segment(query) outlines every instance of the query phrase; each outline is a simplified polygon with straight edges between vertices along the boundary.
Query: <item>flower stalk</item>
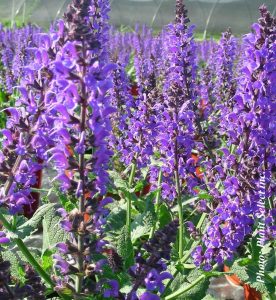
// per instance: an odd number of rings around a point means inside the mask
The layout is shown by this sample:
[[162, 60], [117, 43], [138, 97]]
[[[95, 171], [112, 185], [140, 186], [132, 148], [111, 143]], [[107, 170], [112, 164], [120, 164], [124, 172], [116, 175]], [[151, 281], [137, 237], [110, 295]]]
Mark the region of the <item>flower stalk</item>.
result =
[[[184, 239], [183, 241], [184, 236], [184, 232], [183, 215], [182, 199], [181, 194], [181, 190], [179, 173], [178, 168], [178, 161], [177, 157], [176, 157], [176, 162], [175, 179], [177, 198], [178, 211], [179, 225], [179, 234], [178, 238], [179, 248], [178, 247], [179, 258], [180, 260], [183, 256], [183, 251]], [[176, 144], [176, 150], [177, 148], [177, 142]], [[176, 156], [177, 156], [177, 149], [176, 151]]]
[[[130, 235], [131, 232], [131, 214], [132, 206], [130, 193], [127, 198], [127, 207], [126, 224], [127, 227]], [[128, 185], [129, 183], [129, 188], [131, 188], [133, 184], [135, 176], [137, 166], [136, 162], [133, 162], [131, 169], [129, 180]]]
[[[83, 255], [82, 255], [84, 248], [84, 235], [79, 232], [78, 235], [78, 248], [79, 254], [77, 260], [77, 265], [79, 270], [79, 274], [77, 275], [76, 282], [76, 293], [80, 293], [82, 289], [82, 285], [84, 269], [83, 262], [84, 264]], [[86, 188], [85, 171], [85, 153], [83, 152], [79, 154], [79, 172], [82, 189], [82, 191], [79, 202], [79, 212], [82, 216], [85, 212], [85, 192]], [[87, 101], [86, 89], [83, 80], [81, 83], [82, 96], [81, 113], [80, 128], [80, 132], [82, 133], [85, 132], [86, 128]], [[86, 65], [84, 62], [82, 73], [82, 78], [84, 78], [86, 71]], [[86, 60], [86, 55], [84, 50], [83, 52], [83, 59], [85, 63]], [[85, 49], [84, 42], [82, 48]], [[85, 140], [83, 142], [85, 145]], [[81, 133], [80, 137], [81, 140]]]
[[[159, 214], [159, 210], [161, 197], [162, 190], [161, 192], [162, 175], [162, 170], [160, 169], [158, 177], [157, 190], [158, 188], [156, 198], [156, 211], [157, 219]], [[154, 222], [154, 224], [150, 233], [149, 239], [150, 238], [152, 238], [156, 229], [156, 226], [157, 222]]]

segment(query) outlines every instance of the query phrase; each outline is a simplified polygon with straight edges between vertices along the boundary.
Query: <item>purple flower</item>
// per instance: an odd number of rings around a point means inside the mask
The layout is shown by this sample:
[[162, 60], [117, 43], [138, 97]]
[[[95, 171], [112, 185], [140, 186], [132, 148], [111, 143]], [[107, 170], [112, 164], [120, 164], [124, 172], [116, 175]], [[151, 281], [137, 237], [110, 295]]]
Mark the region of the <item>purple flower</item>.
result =
[[[269, 158], [275, 150], [275, 111], [273, 107], [275, 103], [275, 98], [271, 88], [271, 74], [266, 67], [274, 64], [275, 46], [272, 40], [276, 38], [273, 31], [275, 20], [263, 5], [260, 9], [261, 17], [258, 24], [253, 25], [254, 32], [244, 37], [244, 59], [236, 93], [231, 103], [221, 116], [221, 123], [224, 133], [227, 147], [221, 148], [221, 154], [215, 157], [216, 167], [207, 168], [208, 187], [216, 205], [210, 216], [210, 224], [203, 237], [204, 247], [197, 248], [193, 253], [196, 266], [203, 265], [205, 270], [209, 270], [214, 263], [222, 264], [225, 259], [231, 260], [252, 232], [256, 217], [261, 213], [258, 207], [261, 175], [263, 174], [266, 197], [271, 197], [275, 189], [275, 185], [270, 180], [272, 170], [275, 166], [275, 160]], [[221, 182], [218, 189], [216, 185], [218, 181]], [[266, 236], [271, 238], [270, 232]], [[237, 151], [231, 151], [234, 147]]]
[[140, 300], [160, 300], [160, 297], [157, 295], [153, 294], [149, 292], [145, 292], [140, 296]]
[[0, 244], [6, 244], [10, 242], [10, 240], [7, 236], [6, 238], [6, 234], [4, 232], [0, 232]]
[[115, 280], [108, 280], [106, 284], [110, 285], [109, 286], [109, 288], [105, 289], [103, 294], [104, 298], [114, 297], [118, 297], [119, 291], [119, 285], [117, 281]]
[[156, 269], [152, 269], [147, 275], [147, 276], [145, 279], [145, 285], [148, 291], [158, 290], [162, 294], [165, 288], [165, 287], [162, 281], [168, 279], [172, 279], [173, 277], [170, 273], [166, 272], [159, 273]]
[[82, 132], [80, 135], [80, 139], [78, 144], [76, 145], [75, 150], [78, 154], [84, 154], [85, 152], [85, 132]]
[[[196, 76], [195, 43], [193, 39], [193, 26], [188, 27], [187, 11], [181, 0], [177, 2], [175, 23], [167, 26], [164, 44], [164, 55], [167, 59], [164, 73], [163, 94], [156, 106], [158, 117], [156, 129], [157, 134], [155, 146], [160, 154], [161, 168], [163, 175], [162, 190], [163, 198], [172, 201], [176, 199], [177, 193], [175, 183], [175, 174], [177, 174], [177, 180], [181, 189], [178, 196], [184, 191], [180, 182], [185, 181], [187, 182], [186, 190], [192, 192], [194, 185], [191, 180], [190, 167], [189, 163], [194, 145], [194, 135], [195, 131], [194, 122], [194, 109], [196, 97], [196, 91], [195, 86]], [[151, 172], [151, 178], [152, 184], [156, 182], [158, 173], [154, 167]]]
[[202, 263], [204, 258], [203, 259], [203, 255], [202, 246], [197, 246], [193, 251], [191, 255], [192, 259], [193, 257], [194, 263], [198, 268]]
[[59, 252], [65, 254], [67, 254], [69, 252], [68, 245], [65, 243], [59, 243], [57, 244], [56, 245], [56, 246]]
[[55, 254], [53, 257], [53, 258], [55, 262], [55, 268], [59, 269], [62, 274], [66, 274], [69, 273], [70, 267], [69, 263], [65, 260], [59, 255]]

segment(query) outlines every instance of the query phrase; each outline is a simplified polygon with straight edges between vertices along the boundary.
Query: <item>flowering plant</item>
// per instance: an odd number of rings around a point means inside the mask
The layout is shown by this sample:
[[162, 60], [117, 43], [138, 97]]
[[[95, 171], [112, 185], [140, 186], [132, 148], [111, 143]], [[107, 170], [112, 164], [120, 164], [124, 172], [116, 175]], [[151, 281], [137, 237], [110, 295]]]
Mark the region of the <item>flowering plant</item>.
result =
[[[1, 132], [0, 171], [1, 184], [0, 197], [1, 246], [0, 275], [0, 296], [4, 299], [115, 299], [136, 300], [205, 299], [211, 278], [234, 272], [258, 296], [273, 298], [275, 293], [275, 200], [275, 172], [276, 21], [264, 6], [260, 7], [261, 18], [252, 27], [252, 32], [239, 41], [228, 29], [219, 41], [196, 42], [193, 35], [194, 26], [189, 25], [187, 11], [182, 1], [176, 0], [176, 19], [156, 35], [146, 26], [137, 26], [134, 33], [118, 32], [109, 26], [109, 0], [72, 0], [62, 19], [55, 23], [48, 32], [28, 26], [24, 28], [1, 32], [2, 50], [1, 86], [6, 93], [13, 94], [15, 104], [5, 109], [8, 118]], [[16, 36], [21, 38], [15, 53], [10, 53]], [[37, 245], [33, 245], [34, 235], [39, 237]], [[41, 173], [44, 179], [41, 187]]]

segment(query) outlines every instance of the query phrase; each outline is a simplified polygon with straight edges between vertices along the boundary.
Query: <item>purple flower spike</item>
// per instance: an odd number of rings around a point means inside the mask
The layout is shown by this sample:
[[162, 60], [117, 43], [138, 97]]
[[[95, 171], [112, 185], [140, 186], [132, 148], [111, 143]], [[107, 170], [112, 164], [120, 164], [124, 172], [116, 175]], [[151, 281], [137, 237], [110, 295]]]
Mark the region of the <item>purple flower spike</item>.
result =
[[[262, 186], [265, 186], [265, 198], [270, 198], [275, 192], [275, 185], [271, 179], [271, 175], [275, 166], [275, 158], [271, 158], [275, 152], [275, 122], [276, 118], [275, 103], [275, 91], [271, 87], [275, 86], [275, 77], [271, 68], [275, 67], [275, 57], [276, 53], [275, 40], [275, 28], [276, 20], [263, 5], [260, 9], [261, 15], [258, 24], [254, 24], [252, 33], [246, 35], [243, 40], [243, 60], [240, 66], [240, 73], [237, 83], [237, 88], [234, 94], [230, 86], [231, 84], [227, 78], [232, 76], [234, 58], [233, 53], [232, 37], [227, 32], [221, 41], [220, 46], [224, 54], [220, 58], [228, 60], [221, 65], [221, 73], [223, 80], [221, 92], [228, 92], [223, 96], [223, 102], [220, 107], [222, 113], [219, 120], [226, 144], [220, 151], [224, 154], [216, 156], [215, 161], [207, 167], [206, 174], [208, 181], [208, 187], [216, 205], [210, 216], [210, 224], [203, 237], [204, 245], [196, 248], [192, 255], [197, 266], [201, 266], [206, 270], [210, 270], [215, 263], [222, 265], [225, 259], [232, 260], [252, 232], [255, 221], [263, 209], [258, 207]], [[268, 225], [264, 239], [271, 239], [273, 235]], [[268, 209], [264, 209], [265, 216], [269, 213]], [[217, 182], [221, 182], [220, 187], [217, 187]]]

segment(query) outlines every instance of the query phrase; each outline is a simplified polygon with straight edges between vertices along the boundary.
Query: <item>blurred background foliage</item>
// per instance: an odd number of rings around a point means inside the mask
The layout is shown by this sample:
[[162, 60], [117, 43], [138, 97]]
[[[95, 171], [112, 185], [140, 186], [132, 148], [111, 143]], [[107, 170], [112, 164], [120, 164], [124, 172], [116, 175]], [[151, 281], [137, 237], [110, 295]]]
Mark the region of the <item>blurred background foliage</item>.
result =
[[[189, 11], [189, 15], [192, 23], [196, 24], [198, 34], [206, 36], [215, 35], [225, 30], [230, 26], [234, 34], [242, 34], [250, 31], [250, 25], [258, 19], [258, 8], [261, 4], [265, 3], [270, 11], [275, 15], [276, 5], [276, 0], [185, 0], [186, 4]], [[111, 0], [111, 23], [118, 27], [122, 25], [132, 29], [137, 22], [151, 26], [158, 30], [164, 25], [170, 23], [174, 16], [175, 0]], [[6, 25], [19, 25], [23, 23], [31, 22], [39, 26], [48, 27], [51, 22], [60, 17], [70, 0], [0, 0], [0, 21]]]

